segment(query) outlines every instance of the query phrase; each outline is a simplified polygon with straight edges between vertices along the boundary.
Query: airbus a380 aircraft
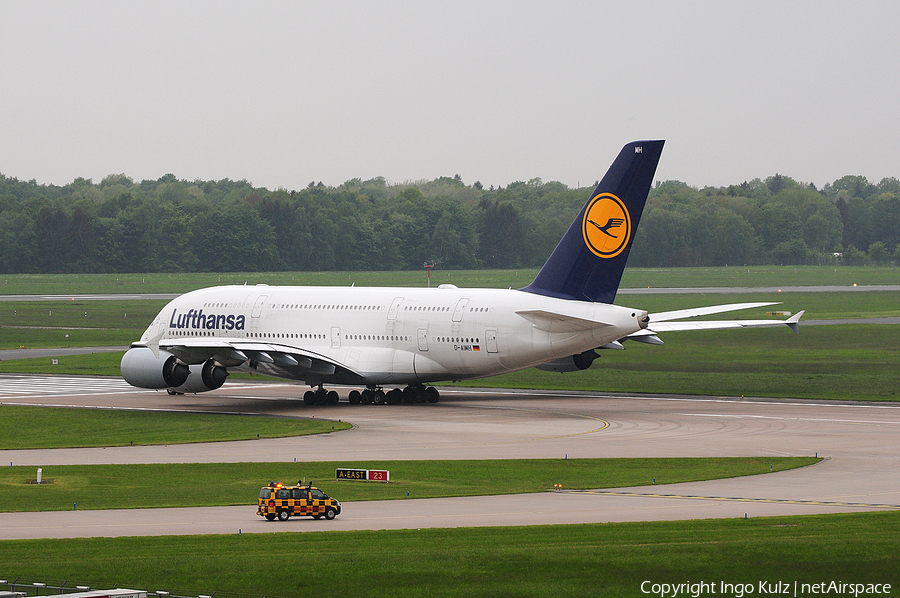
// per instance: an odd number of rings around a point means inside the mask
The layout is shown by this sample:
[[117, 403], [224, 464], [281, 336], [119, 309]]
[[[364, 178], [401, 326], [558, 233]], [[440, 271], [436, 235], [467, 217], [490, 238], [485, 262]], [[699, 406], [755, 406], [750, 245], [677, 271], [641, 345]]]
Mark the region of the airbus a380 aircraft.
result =
[[[657, 333], [680, 330], [770, 326], [786, 324], [797, 332], [801, 312], [787, 320], [675, 322], [680, 319], [774, 304], [750, 302], [652, 314], [613, 303], [663, 146], [664, 141], [640, 141], [626, 145], [532, 283], [520, 290], [462, 289], [446, 283], [434, 289], [416, 288], [222, 286], [192, 291], [168, 303], [120, 363], [124, 379], [134, 386], [178, 393], [194, 393], [218, 389], [225, 383], [229, 368], [240, 368], [304, 382], [317, 390], [304, 393], [305, 403], [337, 403], [338, 393], [324, 389], [326, 384], [359, 385], [350, 395], [351, 403], [437, 402], [440, 394], [428, 383], [490, 376], [534, 366], [551, 371], [577, 371], [591, 366], [598, 348], [620, 348], [624, 339], [662, 345]], [[406, 385], [385, 393], [382, 386]]]

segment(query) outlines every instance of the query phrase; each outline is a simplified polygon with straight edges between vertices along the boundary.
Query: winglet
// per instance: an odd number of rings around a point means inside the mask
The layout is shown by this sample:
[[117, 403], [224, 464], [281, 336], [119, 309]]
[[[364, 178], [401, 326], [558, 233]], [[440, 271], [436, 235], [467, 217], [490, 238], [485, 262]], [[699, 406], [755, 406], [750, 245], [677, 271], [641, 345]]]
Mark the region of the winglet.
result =
[[802, 310], [784, 322], [793, 330], [795, 334], [799, 334], [799, 320], [804, 314], [806, 310]]
[[160, 352], [159, 342], [164, 335], [164, 330], [161, 330], [158, 334], [150, 339], [149, 340], [146, 346], [151, 350], [155, 358], [159, 359], [159, 350]]

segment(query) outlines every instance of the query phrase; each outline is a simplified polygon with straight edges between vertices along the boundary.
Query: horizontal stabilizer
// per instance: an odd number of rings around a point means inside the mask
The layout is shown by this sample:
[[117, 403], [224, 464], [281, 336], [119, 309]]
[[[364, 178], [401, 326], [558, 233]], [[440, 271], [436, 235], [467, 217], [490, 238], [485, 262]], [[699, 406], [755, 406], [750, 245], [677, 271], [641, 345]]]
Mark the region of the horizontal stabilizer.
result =
[[630, 340], [642, 343], [660, 346], [665, 344], [653, 331], [645, 329], [628, 336], [624, 340]]
[[650, 314], [650, 323], [663, 322], [687, 318], [728, 312], [754, 308], [770, 306], [779, 304], [779, 302], [754, 302], [750, 303], [746, 303], [728, 304], [686, 309]]
[[579, 332], [609, 326], [608, 324], [582, 318], [540, 310], [523, 310], [515, 312], [516, 314], [529, 321], [538, 329], [554, 333]]

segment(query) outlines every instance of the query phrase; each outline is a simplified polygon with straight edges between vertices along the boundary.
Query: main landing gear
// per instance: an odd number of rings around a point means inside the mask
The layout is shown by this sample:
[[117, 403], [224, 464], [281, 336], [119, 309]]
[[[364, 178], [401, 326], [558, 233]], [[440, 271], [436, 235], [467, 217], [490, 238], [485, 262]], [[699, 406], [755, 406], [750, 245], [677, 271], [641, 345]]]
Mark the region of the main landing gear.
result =
[[307, 391], [304, 395], [303, 400], [306, 405], [338, 405], [339, 397], [336, 391], [327, 391], [321, 386], [315, 391]]
[[[361, 404], [392, 405], [406, 403], [438, 403], [440, 396], [438, 390], [434, 387], [426, 387], [422, 385], [410, 385], [403, 389], [396, 388], [387, 392], [377, 387], [369, 387], [362, 391], [353, 390], [349, 394], [349, 402], [353, 405]], [[304, 403], [308, 405], [334, 405], [338, 403], [338, 394], [334, 391], [326, 391], [321, 387], [315, 391], [307, 391], [304, 396]]]

